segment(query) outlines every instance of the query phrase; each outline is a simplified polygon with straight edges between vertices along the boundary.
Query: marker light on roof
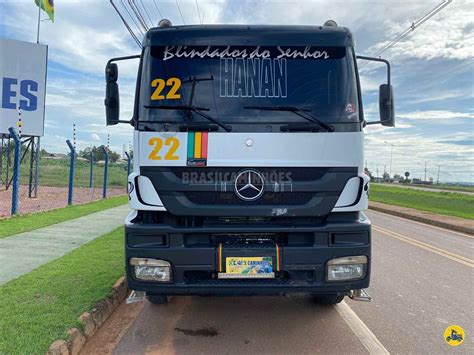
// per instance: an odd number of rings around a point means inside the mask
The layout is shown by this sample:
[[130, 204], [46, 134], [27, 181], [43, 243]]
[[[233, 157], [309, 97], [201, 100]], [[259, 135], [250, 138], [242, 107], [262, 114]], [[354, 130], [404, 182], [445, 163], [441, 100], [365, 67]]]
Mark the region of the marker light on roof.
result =
[[337, 27], [337, 23], [333, 20], [327, 20], [324, 24], [323, 26], [336, 27]]
[[170, 27], [172, 26], [172, 22], [170, 20], [166, 19], [161, 19], [158, 24], [158, 28], [159, 27], [163, 28]]

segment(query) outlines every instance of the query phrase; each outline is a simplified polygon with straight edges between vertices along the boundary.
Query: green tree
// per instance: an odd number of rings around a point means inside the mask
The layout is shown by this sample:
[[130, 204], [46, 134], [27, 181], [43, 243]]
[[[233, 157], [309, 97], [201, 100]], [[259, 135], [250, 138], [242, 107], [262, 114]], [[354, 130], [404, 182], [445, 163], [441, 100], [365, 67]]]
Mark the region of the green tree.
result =
[[[105, 160], [105, 155], [103, 149], [107, 147], [105, 145], [102, 145], [98, 146], [88, 147], [78, 153], [79, 156], [84, 158], [86, 159], [90, 159], [91, 153], [92, 152], [93, 157], [94, 161], [98, 161]], [[115, 162], [121, 157], [118, 153], [111, 150], [109, 150], [109, 161], [111, 162]]]

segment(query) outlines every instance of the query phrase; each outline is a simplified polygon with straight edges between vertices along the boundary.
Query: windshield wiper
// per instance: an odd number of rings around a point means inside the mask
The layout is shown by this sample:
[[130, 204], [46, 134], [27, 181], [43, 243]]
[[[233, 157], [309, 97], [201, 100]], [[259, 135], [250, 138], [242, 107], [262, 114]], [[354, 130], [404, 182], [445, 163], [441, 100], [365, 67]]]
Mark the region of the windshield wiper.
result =
[[251, 109], [269, 111], [280, 111], [291, 112], [311, 122], [316, 123], [320, 126], [325, 129], [329, 132], [334, 132], [334, 127], [326, 124], [320, 120], [311, 113], [311, 109], [302, 107], [292, 106], [244, 106], [244, 109]]
[[145, 105], [144, 107], [148, 109], [153, 109], [174, 110], [189, 111], [193, 112], [223, 128], [227, 132], [233, 131], [231, 127], [220, 122], [214, 118], [201, 111], [210, 111], [210, 109], [206, 108], [189, 105]]

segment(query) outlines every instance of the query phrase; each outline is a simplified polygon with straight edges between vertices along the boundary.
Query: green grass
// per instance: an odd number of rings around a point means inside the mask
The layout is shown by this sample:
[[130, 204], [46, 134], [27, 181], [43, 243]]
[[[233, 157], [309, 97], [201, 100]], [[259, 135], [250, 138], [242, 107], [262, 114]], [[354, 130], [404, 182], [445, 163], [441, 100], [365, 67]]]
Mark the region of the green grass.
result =
[[372, 184], [370, 190], [370, 200], [399, 206], [413, 208], [440, 214], [470, 219], [474, 219], [474, 196], [452, 192], [435, 192], [404, 188], [382, 185]]
[[79, 327], [78, 317], [84, 312], [92, 309], [97, 302], [110, 294], [112, 285], [124, 272], [123, 227], [86, 244], [72, 252], [0, 287], [0, 354], [44, 354], [52, 342], [57, 339], [67, 339], [67, 330], [74, 326]]
[[474, 192], [474, 186], [462, 185], [438, 184], [440, 185], [426, 185], [420, 184], [422, 185], [412, 185], [416, 187], [418, 187], [416, 186], [438, 190], [436, 189], [449, 190], [457, 191], [470, 192]]
[[[67, 187], [69, 179], [69, 158], [55, 160], [42, 158], [40, 164], [40, 173], [39, 180], [40, 186], [44, 186]], [[125, 187], [127, 183], [127, 168], [126, 164], [109, 163], [108, 170], [108, 187]], [[74, 186], [81, 187], [90, 187], [90, 165], [88, 161], [84, 161], [76, 160]], [[103, 184], [104, 172], [104, 164], [95, 163], [93, 167], [93, 187], [97, 188], [101, 188]], [[20, 172], [20, 183], [24, 185], [28, 184], [29, 178], [29, 156], [21, 163]], [[6, 161], [4, 161], [4, 169], [6, 172]], [[10, 172], [11, 175], [11, 167]]]
[[126, 196], [119, 196], [93, 202], [72, 206], [44, 212], [22, 215], [0, 220], [0, 238], [6, 237], [11, 235], [36, 229], [65, 221], [121, 205], [126, 204], [128, 200]]
[[[459, 191], [464, 192], [474, 192], [474, 185], [463, 185], [459, 184], [455, 185], [456, 184], [449, 184], [442, 183], [438, 184], [431, 184], [433, 185], [425, 184], [400, 184], [403, 186], [415, 188], [417, 187], [422, 188], [427, 188], [433, 190], [449, 190], [455, 192]], [[383, 183], [385, 185], [392, 186], [394, 186], [387, 183]]]

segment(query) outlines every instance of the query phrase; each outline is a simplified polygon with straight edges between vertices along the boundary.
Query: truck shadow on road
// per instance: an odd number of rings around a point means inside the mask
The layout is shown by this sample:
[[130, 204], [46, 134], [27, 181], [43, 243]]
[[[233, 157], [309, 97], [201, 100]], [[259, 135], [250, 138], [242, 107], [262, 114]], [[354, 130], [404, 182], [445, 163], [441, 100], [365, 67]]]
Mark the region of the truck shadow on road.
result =
[[156, 305], [146, 302], [135, 320], [114, 349], [114, 353], [119, 354], [132, 353], [136, 354], [153, 353], [184, 353], [188, 354], [201, 353], [288, 353], [366, 353], [364, 348], [333, 306], [322, 306], [315, 303], [308, 297], [174, 297], [168, 305]]

